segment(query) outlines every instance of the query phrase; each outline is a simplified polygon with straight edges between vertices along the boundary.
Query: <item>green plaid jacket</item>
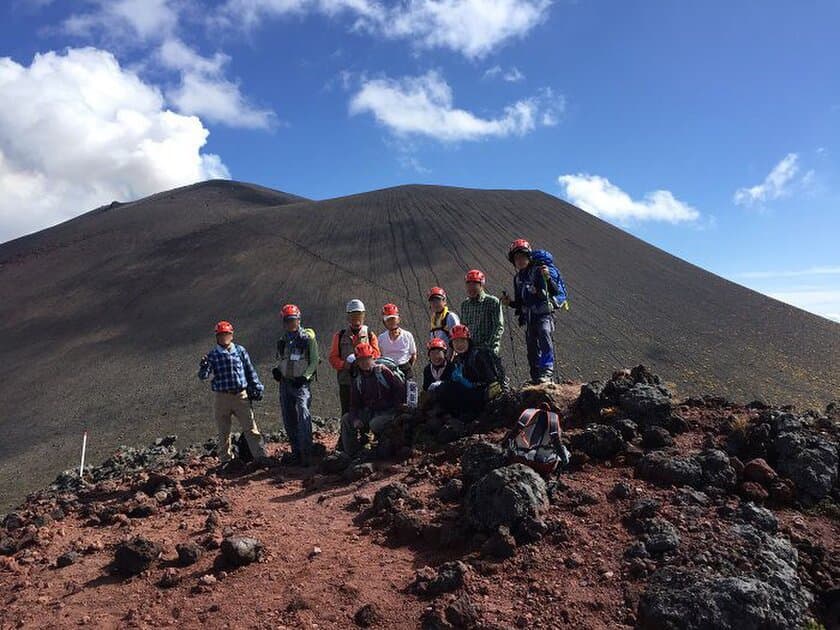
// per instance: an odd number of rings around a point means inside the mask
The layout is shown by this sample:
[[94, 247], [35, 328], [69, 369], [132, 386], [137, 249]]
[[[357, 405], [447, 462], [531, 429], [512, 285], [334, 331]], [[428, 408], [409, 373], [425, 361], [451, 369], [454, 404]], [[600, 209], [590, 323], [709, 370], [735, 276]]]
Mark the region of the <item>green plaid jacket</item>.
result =
[[483, 292], [479, 297], [465, 299], [461, 306], [461, 320], [470, 330], [472, 339], [477, 347], [489, 350], [499, 356], [501, 340], [504, 328], [504, 319], [502, 306], [499, 299], [492, 295]]

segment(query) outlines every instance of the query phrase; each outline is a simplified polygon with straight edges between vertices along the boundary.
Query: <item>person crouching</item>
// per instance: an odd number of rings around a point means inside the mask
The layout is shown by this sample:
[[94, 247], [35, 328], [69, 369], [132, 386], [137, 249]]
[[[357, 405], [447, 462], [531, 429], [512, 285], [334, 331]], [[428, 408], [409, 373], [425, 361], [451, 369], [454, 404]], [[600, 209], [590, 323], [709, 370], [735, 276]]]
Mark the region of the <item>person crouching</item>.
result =
[[432, 405], [437, 397], [437, 391], [439, 387], [450, 380], [453, 368], [452, 364], [448, 359], [450, 351], [449, 345], [442, 338], [432, 338], [427, 344], [427, 352], [429, 363], [424, 367], [421, 400], [421, 406], [426, 407]]
[[450, 378], [439, 386], [438, 399], [441, 408], [465, 420], [474, 419], [485, 407], [488, 401], [492, 400], [502, 393], [505, 381], [504, 372], [499, 359], [492, 351], [477, 347], [472, 340], [469, 328], [464, 325], [457, 325], [451, 331], [452, 346], [455, 353], [453, 360]]
[[398, 410], [405, 402], [405, 384], [386, 367], [375, 363], [374, 350], [369, 343], [361, 343], [355, 347], [355, 362], [359, 372], [354, 377], [351, 388], [349, 410], [341, 419], [341, 450], [353, 458], [360, 451], [359, 430], [366, 433], [369, 429], [377, 438], [393, 424]]

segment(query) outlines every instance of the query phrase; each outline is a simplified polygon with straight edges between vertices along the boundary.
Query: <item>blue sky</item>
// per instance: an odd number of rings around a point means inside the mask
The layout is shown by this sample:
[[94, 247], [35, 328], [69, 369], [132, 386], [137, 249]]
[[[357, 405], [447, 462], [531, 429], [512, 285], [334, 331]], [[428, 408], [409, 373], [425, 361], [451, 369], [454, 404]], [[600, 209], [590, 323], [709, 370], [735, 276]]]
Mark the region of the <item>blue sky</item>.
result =
[[411, 182], [492, 188], [538, 188], [566, 199], [691, 262], [763, 292], [840, 321], [840, 75], [839, 3], [833, 2], [696, 3], [515, 0], [113, 0], [11, 0], [0, 11], [0, 240], [42, 228], [112, 199], [124, 200], [208, 177], [228, 176], [319, 199]]

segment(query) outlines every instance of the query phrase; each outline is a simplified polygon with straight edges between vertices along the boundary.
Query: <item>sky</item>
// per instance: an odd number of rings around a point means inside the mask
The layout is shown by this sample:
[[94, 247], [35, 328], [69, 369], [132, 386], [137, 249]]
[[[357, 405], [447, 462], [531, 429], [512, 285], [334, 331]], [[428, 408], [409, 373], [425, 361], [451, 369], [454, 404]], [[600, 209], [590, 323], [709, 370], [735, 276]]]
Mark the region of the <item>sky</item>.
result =
[[815, 313], [840, 321], [840, 228], [840, 4], [833, 0], [677, 3], [669, 1], [502, 0], [8, 0], [0, 11], [0, 242], [53, 225], [112, 200], [125, 201], [208, 178], [231, 177], [319, 200], [407, 183], [542, 190], [562, 198], [671, 253], [729, 279]]

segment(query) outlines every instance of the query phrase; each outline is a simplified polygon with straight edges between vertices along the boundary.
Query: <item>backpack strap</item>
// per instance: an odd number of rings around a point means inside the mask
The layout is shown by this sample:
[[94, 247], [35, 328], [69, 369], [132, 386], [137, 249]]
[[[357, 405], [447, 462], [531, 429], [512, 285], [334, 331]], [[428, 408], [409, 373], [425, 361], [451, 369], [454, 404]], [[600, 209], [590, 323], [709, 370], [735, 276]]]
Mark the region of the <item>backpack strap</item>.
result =
[[560, 419], [558, 414], [554, 412], [546, 412], [547, 416], [549, 434], [552, 440], [552, 441], [559, 442], [561, 429], [560, 423]]
[[536, 415], [542, 411], [538, 409], [529, 408], [522, 412], [518, 420], [517, 424], [520, 429], [524, 428], [530, 425], [533, 421]]

